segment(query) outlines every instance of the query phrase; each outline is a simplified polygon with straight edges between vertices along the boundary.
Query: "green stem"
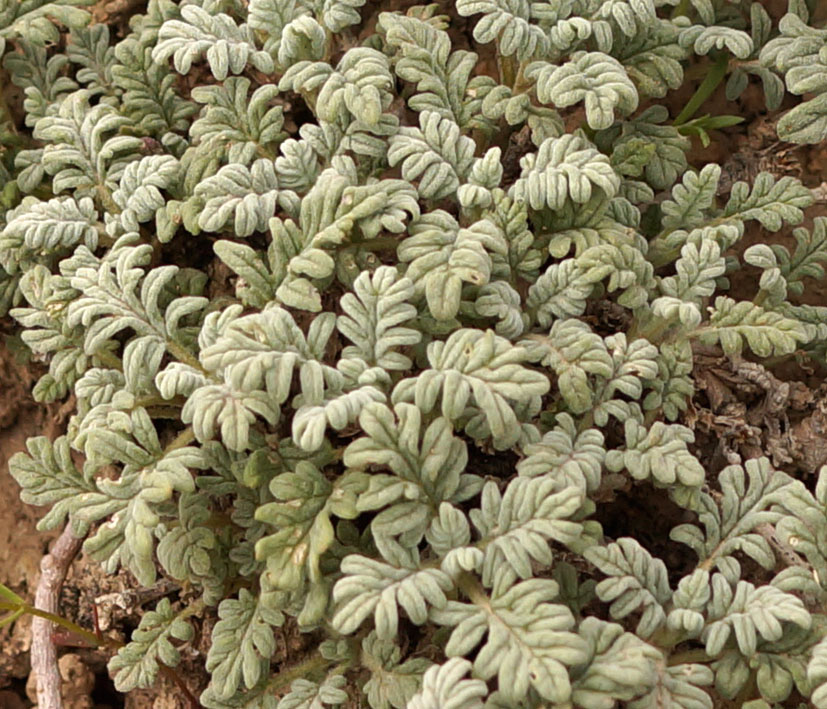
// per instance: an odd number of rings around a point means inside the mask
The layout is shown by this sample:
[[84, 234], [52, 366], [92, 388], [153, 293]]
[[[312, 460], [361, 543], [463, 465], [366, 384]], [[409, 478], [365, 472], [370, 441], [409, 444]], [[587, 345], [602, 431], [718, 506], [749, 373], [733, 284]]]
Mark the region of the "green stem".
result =
[[662, 318], [652, 315], [647, 322], [633, 325], [627, 335], [630, 341], [640, 338], [645, 339], [654, 344], [660, 344], [663, 340], [665, 335], [672, 326], [676, 324], [674, 320]]
[[106, 350], [101, 350], [94, 353], [94, 357], [101, 361], [105, 365], [109, 368], [119, 371], [122, 371], [123, 367], [121, 360], [114, 354]]
[[206, 372], [197, 358], [185, 348], [172, 340], [166, 340], [166, 348], [170, 354], [183, 363], [201, 372]]
[[378, 238], [368, 239], [361, 241], [356, 241], [351, 244], [343, 246], [342, 248], [347, 248], [353, 246], [357, 246], [361, 249], [365, 249], [371, 251], [382, 251], [395, 250], [400, 242], [399, 238], [393, 237], [376, 237]]
[[517, 75], [517, 67], [513, 56], [504, 56], [500, 54], [498, 45], [497, 50], [497, 62], [499, 70], [501, 84], [510, 88], [515, 86]]
[[310, 92], [299, 92], [304, 99], [307, 105], [310, 109], [314, 116], [316, 116], [316, 112], [317, 94]]
[[468, 597], [470, 601], [476, 605], [486, 609], [490, 607], [490, 600], [477, 577], [467, 572], [462, 572], [457, 579], [457, 587]]
[[[25, 613], [42, 618], [64, 628], [73, 634], [78, 636], [93, 647], [99, 647], [102, 641], [95, 634], [68, 620], [62, 617], [34, 607], [28, 604], [18, 605], [0, 601], [0, 610], [8, 610], [17, 612], [21, 610]], [[104, 644], [116, 641], [106, 641], [105, 639]], [[121, 647], [118, 642], [117, 647]]]
[[96, 191], [100, 201], [100, 204], [109, 212], [116, 215], [121, 213], [122, 210], [114, 200], [110, 191], [104, 184], [96, 184]]
[[320, 655], [315, 655], [299, 664], [283, 670], [267, 685], [268, 692], [273, 692], [288, 687], [297, 679], [305, 679], [309, 674], [314, 672], [331, 664], [331, 662]]
[[649, 429], [655, 421], [656, 421], [662, 410], [662, 407], [657, 407], [646, 412], [644, 416], [644, 425]]
[[594, 410], [592, 409], [585, 414], [580, 420], [577, 427], [578, 433], [581, 433], [591, 428], [594, 422]]
[[168, 444], [164, 450], [164, 455], [165, 455], [175, 450], [185, 447], [195, 439], [195, 435], [192, 427], [188, 427], [177, 435], [175, 439]]
[[729, 63], [729, 57], [725, 54], [721, 54], [714, 64], [709, 72], [694, 94], [675, 120], [673, 125], [677, 127], [685, 123], [693, 117], [697, 111], [715, 91], [725, 76]]
[[790, 358], [799, 355], [806, 357], [811, 362], [813, 362], [812, 356], [805, 350], [797, 350], [788, 354], [778, 355], [762, 359], [761, 363], [766, 369], [770, 370], [782, 363], [789, 361]]
[[527, 80], [524, 73], [528, 62], [520, 62], [518, 68], [515, 80], [512, 89], [512, 94], [515, 95], [524, 93], [530, 89], [532, 85], [531, 81]]
[[2, 77], [3, 81], [0, 84], [0, 119], [5, 119], [11, 132], [16, 136], [19, 136], [19, 132], [16, 125], [15, 125], [11, 111], [6, 100], [5, 90], [7, 73], [3, 72]]
[[185, 401], [184, 397], [176, 397], [170, 400], [166, 400], [158, 396], [148, 395], [135, 399], [135, 407], [141, 407], [146, 408], [163, 406], [166, 407], [181, 407], [184, 405]]
[[4, 617], [0, 618], [0, 628], [9, 625], [13, 623], [20, 617], [25, 613], [25, 609], [19, 607], [17, 610], [8, 615]]
[[151, 406], [149, 407], [145, 407], [149, 415], [153, 418], [163, 419], [180, 420], [181, 412], [181, 407], [169, 406]]

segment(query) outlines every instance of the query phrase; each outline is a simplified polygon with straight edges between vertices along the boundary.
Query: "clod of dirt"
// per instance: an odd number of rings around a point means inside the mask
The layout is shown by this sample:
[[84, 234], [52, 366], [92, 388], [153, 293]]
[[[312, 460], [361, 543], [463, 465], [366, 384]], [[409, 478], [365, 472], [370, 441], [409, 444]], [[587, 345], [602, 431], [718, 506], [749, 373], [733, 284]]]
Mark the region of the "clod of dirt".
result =
[[153, 688], [146, 690], [134, 690], [125, 697], [124, 709], [190, 709], [189, 705], [181, 695], [181, 690], [165, 681], [159, 682]]
[[[67, 654], [59, 658], [58, 665], [63, 684], [61, 690], [61, 694], [63, 701], [63, 709], [93, 709], [94, 705], [91, 694], [95, 684], [95, 676], [77, 654]], [[30, 673], [26, 688], [27, 695], [31, 701], [36, 702], [37, 696], [35, 673]]]
[[129, 17], [138, 12], [142, 11], [141, 5], [144, 4], [143, 0], [99, 0], [91, 10], [93, 23], [101, 23], [110, 25], [110, 29], [114, 29], [118, 31], [118, 36], [123, 36], [127, 30]]

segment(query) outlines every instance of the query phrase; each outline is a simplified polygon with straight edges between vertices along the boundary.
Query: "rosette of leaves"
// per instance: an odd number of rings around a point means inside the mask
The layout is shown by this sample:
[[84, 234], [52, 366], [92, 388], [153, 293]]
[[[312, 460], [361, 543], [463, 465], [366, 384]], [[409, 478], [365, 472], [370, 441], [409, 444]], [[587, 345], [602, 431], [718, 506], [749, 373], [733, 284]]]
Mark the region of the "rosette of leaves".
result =
[[[708, 709], [735, 698], [753, 708], [802, 700], [827, 708], [826, 472], [805, 486], [792, 463], [779, 470], [766, 456], [716, 469], [700, 449], [692, 406], [696, 349], [765, 364], [822, 357], [827, 345], [824, 309], [790, 300], [825, 275], [825, 222], [802, 225], [814, 195], [798, 179], [763, 173], [722, 193], [720, 165], [689, 168], [690, 137], [734, 121], [694, 115], [723, 80], [731, 99], [759, 81], [771, 107], [785, 87], [793, 98], [778, 125], [781, 138], [813, 143], [824, 138], [825, 30], [810, 19], [815, 2], [792, 0], [779, 23], [753, 2], [460, 0], [379, 13], [364, 0], [148, 0], [119, 33], [92, 23], [79, 1], [0, 0], [3, 65], [25, 96], [20, 126], [3, 114], [0, 304], [20, 327], [20, 340], [47, 369], [33, 391], [39, 402], [60, 402], [70, 416], [60, 437], [34, 436], [9, 464], [25, 502], [48, 507], [41, 529], [72, 525], [89, 556], [111, 573], [123, 566], [144, 587], [164, 576], [173, 592], [150, 609], [109, 664], [119, 691], [149, 687], [187, 657], [205, 670], [179, 679], [210, 709], [262, 709], [358, 705], [415, 709], [676, 707]], [[684, 516], [656, 527], [688, 554], [678, 569], [631, 519], [614, 520], [611, 540], [602, 531], [618, 492], [676, 505]], [[774, 233], [793, 227], [794, 246], [737, 243], [757, 226]], [[753, 292], [729, 291], [729, 274], [742, 266], [761, 270]], [[13, 623], [25, 604], [13, 593], [0, 598]], [[667, 108], [679, 88], [692, 97], [674, 119]]]

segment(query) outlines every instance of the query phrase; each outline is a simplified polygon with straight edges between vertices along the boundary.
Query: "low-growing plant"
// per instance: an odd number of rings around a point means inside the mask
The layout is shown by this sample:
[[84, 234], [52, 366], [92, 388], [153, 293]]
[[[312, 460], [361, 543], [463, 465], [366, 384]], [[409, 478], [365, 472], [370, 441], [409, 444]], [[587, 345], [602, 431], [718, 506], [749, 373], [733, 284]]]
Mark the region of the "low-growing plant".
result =
[[[750, 86], [762, 89], [768, 111], [791, 105], [778, 122], [778, 138], [800, 144], [827, 140], [827, 30], [809, 22], [817, 2], [792, 0], [780, 21], [750, 0], [463, 0], [377, 12], [362, 0], [149, 0], [120, 39], [69, 1], [2, 0], [0, 10], [6, 76], [25, 93], [23, 128], [5, 111], [0, 296], [35, 359], [49, 365], [33, 390], [37, 401], [73, 400], [65, 436], [33, 438], [9, 465], [27, 503], [50, 507], [39, 528], [72, 527], [89, 555], [110, 572], [124, 566], [145, 587], [163, 576], [178, 583], [178, 595], [157, 605], [108, 665], [120, 692], [153, 685], [162, 666], [175, 667], [200, 615], [217, 615], [204, 663], [210, 679], [199, 700], [205, 708], [283, 709], [340, 705], [421, 709], [675, 707], [702, 709], [735, 699], [755, 709], [797, 697], [827, 708], [827, 472], [811, 487], [763, 456], [711, 470], [701, 460], [685, 415], [695, 390], [693, 350], [701, 346], [769, 365], [795, 356], [821, 363], [827, 340], [827, 308], [795, 304], [807, 278], [824, 278], [827, 219], [794, 230], [796, 246], [737, 246], [748, 227], [776, 232], [801, 223], [814, 195], [798, 179], [763, 173], [722, 193], [720, 165], [689, 168], [690, 141], [739, 122], [736, 104], [720, 117], [706, 112], [707, 101], [723, 83], [732, 103]], [[608, 539], [598, 518], [619, 478], [686, 514], [668, 536], [686, 549], [679, 569], [630, 528]], [[273, 663], [279, 627], [310, 634], [308, 657]], [[729, 293], [729, 278], [742, 262], [761, 271], [748, 299]], [[676, 117], [664, 105], [687, 84], [696, 91]], [[7, 590], [5, 607], [20, 615], [25, 602]], [[595, 312], [611, 310], [611, 328]]]

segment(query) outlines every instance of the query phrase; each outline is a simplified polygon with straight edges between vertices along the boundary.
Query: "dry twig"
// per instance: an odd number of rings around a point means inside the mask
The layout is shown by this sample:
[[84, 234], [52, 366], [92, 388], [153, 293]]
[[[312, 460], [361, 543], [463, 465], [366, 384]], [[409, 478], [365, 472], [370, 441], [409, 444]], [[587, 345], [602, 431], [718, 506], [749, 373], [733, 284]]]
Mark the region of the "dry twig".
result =
[[[37, 699], [39, 709], [62, 709], [61, 687], [62, 681], [58, 667], [56, 647], [52, 640], [53, 622], [34, 616], [32, 622], [31, 665], [37, 681]], [[41, 561], [41, 575], [35, 595], [35, 607], [53, 614], [57, 614], [59, 594], [69, 568], [83, 541], [72, 534], [71, 525], [67, 525], [49, 553]]]

